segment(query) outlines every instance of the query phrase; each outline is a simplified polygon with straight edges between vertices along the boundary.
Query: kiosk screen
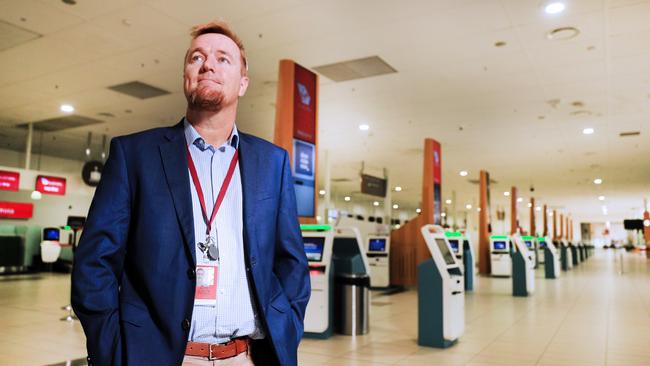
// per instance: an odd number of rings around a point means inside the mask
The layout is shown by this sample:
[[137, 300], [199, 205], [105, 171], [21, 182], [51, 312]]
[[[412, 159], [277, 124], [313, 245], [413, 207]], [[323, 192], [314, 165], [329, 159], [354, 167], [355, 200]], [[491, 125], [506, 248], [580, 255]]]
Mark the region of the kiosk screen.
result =
[[308, 261], [313, 262], [319, 262], [322, 260], [323, 254], [324, 249], [325, 237], [303, 237], [304, 248]]
[[525, 243], [527, 247], [532, 249], [533, 248], [532, 241], [525, 241]]
[[542, 249], [546, 248], [546, 242], [544, 241], [540, 241], [539, 244], [539, 248]]
[[506, 242], [504, 241], [495, 241], [494, 243], [493, 241], [493, 246], [494, 250], [506, 250]]
[[459, 253], [459, 244], [458, 240], [449, 240], [449, 243], [454, 253]]
[[447, 265], [454, 265], [455, 261], [453, 256], [449, 249], [445, 240], [443, 239], [436, 238], [435, 240], [438, 247]]
[[386, 239], [375, 238], [373, 239], [369, 239], [369, 246], [368, 251], [377, 252], [384, 252], [386, 249]]
[[43, 232], [43, 240], [52, 241], [59, 241], [60, 239], [60, 233], [59, 229], [53, 228], [45, 228]]

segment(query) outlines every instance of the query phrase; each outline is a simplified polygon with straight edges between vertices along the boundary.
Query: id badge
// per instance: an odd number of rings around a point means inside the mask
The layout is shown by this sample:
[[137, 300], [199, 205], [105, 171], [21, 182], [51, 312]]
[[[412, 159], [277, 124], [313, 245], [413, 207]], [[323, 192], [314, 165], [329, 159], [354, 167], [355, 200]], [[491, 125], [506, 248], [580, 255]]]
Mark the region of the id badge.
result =
[[195, 305], [208, 305], [212, 306], [216, 305], [217, 296], [218, 274], [218, 265], [197, 265], [196, 270]]

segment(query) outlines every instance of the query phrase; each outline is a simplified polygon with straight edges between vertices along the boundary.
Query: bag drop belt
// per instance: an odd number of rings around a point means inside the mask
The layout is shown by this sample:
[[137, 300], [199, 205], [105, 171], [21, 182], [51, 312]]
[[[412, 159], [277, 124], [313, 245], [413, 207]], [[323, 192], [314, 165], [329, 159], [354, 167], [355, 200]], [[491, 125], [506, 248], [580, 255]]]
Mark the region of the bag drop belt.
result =
[[249, 337], [237, 338], [226, 343], [220, 344], [216, 344], [193, 342], [188, 342], [185, 351], [185, 355], [197, 357], [206, 357], [210, 360], [215, 360], [231, 358], [249, 350]]

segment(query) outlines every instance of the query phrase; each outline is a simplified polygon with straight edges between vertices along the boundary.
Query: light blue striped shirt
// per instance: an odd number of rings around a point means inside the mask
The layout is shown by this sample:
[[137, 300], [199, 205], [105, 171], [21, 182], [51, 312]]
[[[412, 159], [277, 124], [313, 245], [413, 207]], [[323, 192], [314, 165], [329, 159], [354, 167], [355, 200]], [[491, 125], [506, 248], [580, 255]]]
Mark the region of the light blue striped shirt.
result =
[[[249, 336], [254, 339], [264, 337], [256, 311], [247, 276], [243, 243], [243, 220], [242, 189], [240, 171], [238, 164], [219, 210], [213, 222], [211, 236], [218, 238], [219, 256], [219, 270], [217, 284], [217, 305], [194, 305], [189, 340], [194, 342], [217, 343], [224, 343], [236, 337]], [[230, 137], [222, 146], [215, 148], [207, 143], [185, 118], [184, 123], [185, 138], [195, 165], [204, 196], [208, 217], [210, 217], [218, 194], [232, 158], [239, 144], [239, 136], [235, 126]], [[206, 225], [203, 219], [200, 202], [190, 175], [195, 237], [195, 248], [197, 264], [212, 264], [199, 249], [196, 243], [205, 241]]]

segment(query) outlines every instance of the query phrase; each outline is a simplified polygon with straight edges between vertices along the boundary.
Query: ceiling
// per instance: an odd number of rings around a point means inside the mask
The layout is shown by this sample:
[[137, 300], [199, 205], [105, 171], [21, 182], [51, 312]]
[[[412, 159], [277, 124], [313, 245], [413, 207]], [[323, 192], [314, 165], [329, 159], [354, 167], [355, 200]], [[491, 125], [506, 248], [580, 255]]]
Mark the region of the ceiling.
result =
[[[182, 62], [192, 25], [215, 18], [227, 19], [245, 42], [250, 64], [251, 87], [240, 101], [238, 128], [270, 140], [273, 135], [278, 62], [285, 57], [311, 68], [332, 63], [378, 55], [398, 73], [337, 83], [322, 76], [320, 85], [319, 150], [328, 152], [333, 179], [349, 178], [350, 182], [333, 183], [334, 196], [352, 195], [354, 201], [373, 202], [358, 194], [361, 163], [377, 171], [387, 168], [392, 184], [405, 188], [391, 196], [401, 209], [414, 210], [419, 205], [423, 139], [428, 136], [442, 142], [444, 199], [455, 193], [459, 206], [478, 203], [478, 186], [469, 182], [485, 168], [497, 182], [492, 185], [493, 206], [509, 206], [502, 192], [516, 185], [526, 200], [532, 195], [540, 202], [572, 214], [575, 220], [604, 221], [637, 217], [650, 190], [650, 62], [650, 0], [565, 0], [566, 10], [561, 14], [547, 15], [542, 0], [432, 0], [397, 3], [393, 1], [277, 1], [155, 0], [77, 1], [76, 6], [53, 0], [0, 0], [0, 147], [24, 151], [26, 130], [13, 127], [22, 123], [60, 117], [59, 105], [74, 104], [76, 114], [104, 121], [98, 124], [35, 135], [35, 145], [46, 154], [82, 160], [88, 133], [92, 131], [94, 152], [101, 149], [102, 135], [114, 136], [177, 122], [185, 111], [181, 84]], [[134, 81], [141, 81], [171, 93], [143, 100], [122, 94], [107, 87]], [[546, 34], [554, 28], [575, 26], [581, 33], [571, 40], [548, 40]], [[641, 131], [639, 136], [619, 137], [625, 131]], [[596, 129], [593, 135], [581, 134], [587, 126]], [[369, 124], [369, 131], [361, 131], [358, 124]], [[603, 178], [603, 185], [592, 184], [594, 178]], [[470, 172], [467, 177], [458, 176], [461, 169]], [[607, 205], [608, 215], [603, 215], [602, 206]]]

